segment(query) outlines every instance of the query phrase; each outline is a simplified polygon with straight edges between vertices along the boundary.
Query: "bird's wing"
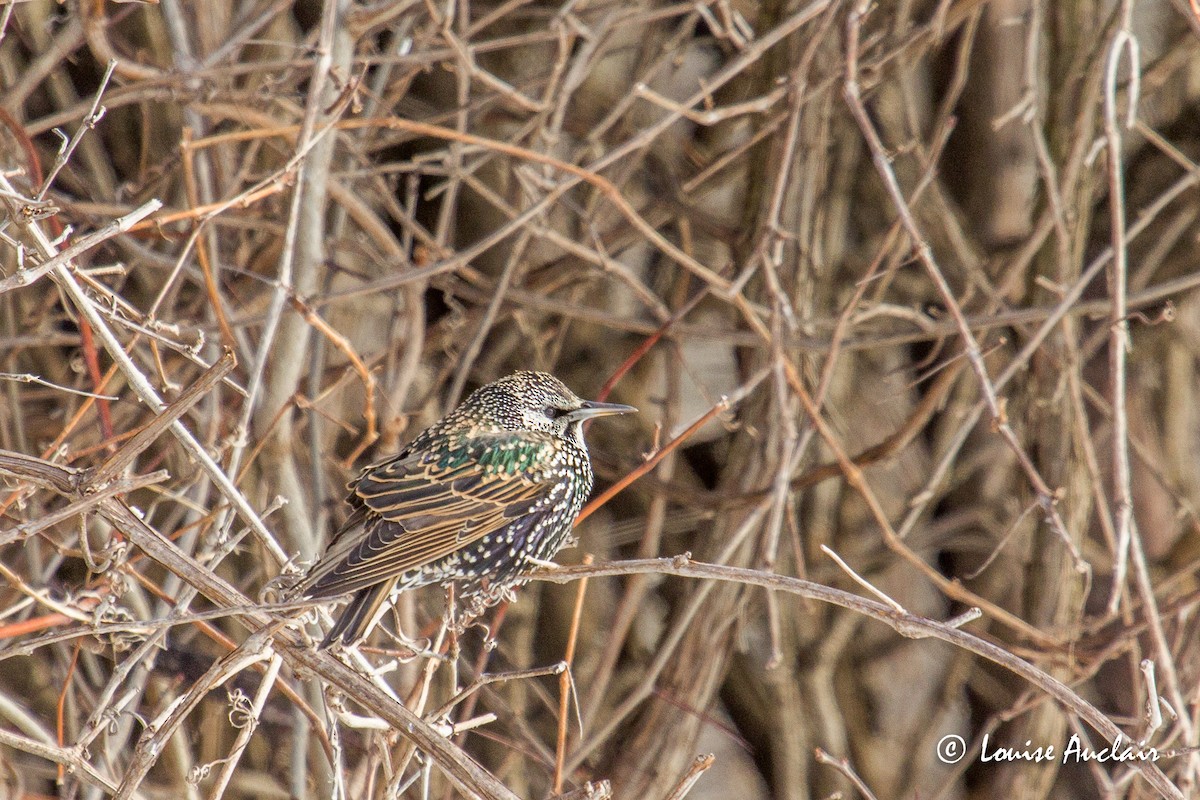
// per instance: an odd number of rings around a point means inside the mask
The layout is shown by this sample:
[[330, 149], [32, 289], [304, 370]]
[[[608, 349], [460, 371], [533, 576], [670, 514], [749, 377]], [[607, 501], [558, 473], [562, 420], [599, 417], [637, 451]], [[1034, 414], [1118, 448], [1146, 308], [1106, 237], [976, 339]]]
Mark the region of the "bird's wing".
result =
[[309, 597], [332, 597], [360, 589], [436, 561], [519, 519], [528, 525], [555, 505], [550, 498], [556, 484], [535, 466], [552, 459], [557, 445], [551, 436], [526, 432], [481, 434], [462, 438], [450, 446], [418, 452], [368, 467], [351, 485], [350, 502], [357, 508], [300, 587]]

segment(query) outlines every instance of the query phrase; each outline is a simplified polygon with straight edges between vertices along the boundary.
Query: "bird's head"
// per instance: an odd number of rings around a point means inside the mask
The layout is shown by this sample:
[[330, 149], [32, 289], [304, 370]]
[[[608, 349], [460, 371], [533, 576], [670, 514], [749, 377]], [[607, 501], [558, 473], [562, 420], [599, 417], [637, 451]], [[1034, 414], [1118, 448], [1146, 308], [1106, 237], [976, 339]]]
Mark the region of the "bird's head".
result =
[[636, 408], [626, 405], [582, 400], [557, 378], [544, 372], [520, 371], [482, 387], [470, 395], [460, 408], [475, 418], [487, 419], [496, 423], [501, 430], [523, 430], [542, 431], [564, 438], [575, 438], [582, 442], [581, 423], [594, 417], [636, 412]]

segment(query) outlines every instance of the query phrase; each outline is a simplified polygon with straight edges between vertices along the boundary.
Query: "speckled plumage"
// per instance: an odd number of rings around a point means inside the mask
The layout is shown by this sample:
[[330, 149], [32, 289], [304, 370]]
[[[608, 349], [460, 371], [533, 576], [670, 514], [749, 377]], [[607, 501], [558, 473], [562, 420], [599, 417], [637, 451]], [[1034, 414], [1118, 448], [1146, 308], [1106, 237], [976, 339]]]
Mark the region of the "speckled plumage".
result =
[[321, 644], [351, 644], [363, 636], [394, 589], [453, 583], [463, 616], [473, 616], [504, 597], [536, 562], [550, 560], [566, 542], [573, 522], [592, 489], [593, 475], [581, 427], [586, 418], [635, 411], [629, 406], [582, 401], [557, 379], [545, 373], [522, 371], [480, 388], [448, 415], [422, 433], [401, 453], [365, 468], [349, 486], [350, 516], [296, 590], [302, 596], [316, 599], [337, 597], [354, 592], [354, 597]]

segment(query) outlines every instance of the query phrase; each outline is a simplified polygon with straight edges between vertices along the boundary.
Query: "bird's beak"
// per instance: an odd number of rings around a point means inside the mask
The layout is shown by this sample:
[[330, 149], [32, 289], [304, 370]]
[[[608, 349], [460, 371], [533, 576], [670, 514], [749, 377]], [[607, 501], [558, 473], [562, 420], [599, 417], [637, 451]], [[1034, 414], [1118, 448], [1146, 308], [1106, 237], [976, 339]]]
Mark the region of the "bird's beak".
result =
[[628, 405], [585, 400], [580, 408], [570, 412], [569, 416], [573, 422], [583, 421], [596, 417], [634, 413], [638, 412], [636, 408]]

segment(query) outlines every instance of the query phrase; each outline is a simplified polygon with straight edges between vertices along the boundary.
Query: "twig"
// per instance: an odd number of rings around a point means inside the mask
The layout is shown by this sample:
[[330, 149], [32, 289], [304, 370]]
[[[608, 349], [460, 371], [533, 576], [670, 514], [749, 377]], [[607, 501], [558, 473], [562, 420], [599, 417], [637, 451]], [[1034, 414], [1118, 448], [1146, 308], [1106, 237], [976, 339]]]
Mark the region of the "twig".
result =
[[[534, 574], [533, 578], [561, 584], [575, 579], [646, 573], [736, 583], [762, 587], [841, 607], [884, 623], [906, 638], [932, 638], [947, 642], [986, 659], [1010, 671], [1038, 688], [1078, 715], [1110, 742], [1126, 736], [1109, 718], [1058, 679], [1001, 647], [950, 625], [907, 613], [898, 613], [886, 604], [808, 581], [756, 570], [696, 562], [684, 555], [668, 558], [618, 562], [587, 567], [571, 566]], [[1163, 797], [1183, 799], [1184, 795], [1151, 760], [1132, 764]]]
[[73, 135], [58, 152], [54, 163], [35, 198], [36, 203], [43, 201], [58, 174], [66, 165], [85, 134], [96, 126], [105, 113], [104, 107], [100, 105], [100, 101], [108, 85], [117, 63], [115, 59], [109, 61], [95, 94], [92, 106]]
[[821, 550], [838, 564], [855, 582], [873, 594], [882, 602], [888, 605], [897, 613], [903, 614], [908, 613], [902, 605], [870, 583], [851, 568], [839, 555], [826, 545], [822, 543]]
[[87, 476], [88, 481], [98, 486], [108, 483], [122, 471], [158, 437], [165, 429], [182, 416], [198, 402], [236, 366], [236, 359], [232, 351], [227, 349], [221, 358], [184, 391], [159, 414], [143, 427], [102, 464]]
[[143, 779], [157, 761], [170, 737], [174, 735], [186, 717], [210, 691], [217, 688], [251, 665], [269, 659], [272, 654], [264, 649], [269, 641], [266, 629], [252, 636], [242, 646], [213, 663], [203, 676], [194, 682], [184, 695], [175, 699], [156, 719], [150, 721], [138, 744], [133, 757], [114, 796], [114, 800], [130, 800], [139, 792]]
[[[559, 676], [559, 684], [560, 700], [559, 704], [554, 777], [552, 792], [561, 793], [563, 784], [569, 709], [573, 685], [570, 666], [574, 663], [575, 652], [582, 615], [587, 585], [587, 579], [582, 579], [579, 584], [563, 661], [566, 667]], [[593, 562], [592, 554], [585, 554], [581, 563], [587, 567]]]
[[[274, 686], [282, 664], [282, 658], [277, 654], [273, 654], [270, 658], [266, 673], [261, 681], [253, 702], [237, 722], [238, 733], [229, 755], [225, 757], [220, 773], [214, 781], [209, 796], [209, 800], [221, 800], [251, 736], [257, 728], [264, 706]], [[242, 713], [233, 708], [230, 714], [232, 722], [234, 713]]]
[[57, 390], [84, 397], [114, 401], [119, 397], [80, 390], [58, 384], [29, 373], [18, 374], [12, 373], [0, 373], [0, 380], [6, 380], [21, 383], [33, 383]]
[[575, 525], [577, 526], [615, 495], [652, 469], [673, 450], [689, 439], [710, 421], [739, 402], [756, 387], [766, 375], [765, 371], [740, 389], [737, 395], [731, 398], [724, 398], [677, 436], [657, 451], [654, 455], [593, 499], [586, 505], [576, 519]]
[[167, 480], [170, 476], [166, 470], [159, 470], [152, 473], [132, 477], [125, 480], [107, 480], [94, 486], [88, 494], [79, 500], [69, 503], [63, 508], [40, 517], [35, 521], [24, 522], [13, 528], [0, 533], [0, 547], [21, 541], [68, 520], [77, 515], [85, 513], [106, 499], [126, 494]]
[[697, 756], [665, 800], [683, 800], [703, 775], [716, 761], [715, 755], [710, 753]]
[[1105, 75], [1105, 100], [1104, 129], [1106, 142], [1113, 257], [1109, 271], [1109, 285], [1112, 307], [1110, 315], [1110, 337], [1108, 354], [1112, 424], [1113, 505], [1116, 546], [1112, 583], [1108, 605], [1108, 614], [1117, 613], [1127, 573], [1131, 538], [1135, 535], [1129, 458], [1126, 371], [1126, 354], [1130, 344], [1127, 316], [1127, 252], [1125, 236], [1125, 198], [1122, 164], [1122, 141], [1117, 116], [1117, 74], [1123, 54], [1128, 53], [1130, 74], [1134, 79], [1128, 101], [1130, 118], [1135, 118], [1137, 102], [1136, 81], [1140, 71], [1138, 43], [1131, 30], [1132, 4], [1122, 3], [1123, 22], [1110, 44]]
[[366, 428], [361, 439], [354, 449], [343, 461], [346, 466], [352, 465], [363, 451], [378, 439], [377, 418], [375, 407], [376, 380], [372, 372], [363, 362], [348, 339], [322, 319], [312, 308], [298, 298], [292, 297], [292, 305], [302, 316], [306, 322], [330, 341], [348, 360], [363, 384], [365, 393], [363, 412]]
[[978, 344], [959, 303], [941, 271], [900, 187], [882, 142], [862, 102], [859, 81], [858, 51], [862, 18], [867, 12], [870, 0], [859, 0], [847, 20], [847, 74], [844, 92], [847, 102], [867, 142], [872, 158], [916, 251], [917, 256], [949, 311], [963, 340], [965, 354], [975, 373], [995, 429], [1013, 452], [1037, 495], [1044, 516], [1071, 556], [1077, 572], [1083, 575], [1090, 575], [1090, 566], [1084, 560], [1056, 508], [1056, 496], [1046, 483], [1009, 424], [995, 385], [989, 375]]
[[[59, 264], [52, 272], [57, 282], [95, 331], [106, 349], [139, 397], [156, 413], [162, 413], [167, 406], [149, 381], [132, 360], [89, 298], [79, 285], [68, 266], [69, 262]], [[170, 427], [182, 446], [213, 480], [230, 502], [240, 513], [264, 546], [280, 565], [289, 560], [247, 499], [180, 420], [176, 420]], [[48, 259], [56, 255], [54, 245], [38, 226], [29, 223], [27, 230], [36, 243], [41, 254]], [[4, 175], [0, 173], [0, 189], [12, 191], [13, 187]]]
[[[65, 265], [103, 242], [129, 231], [136, 223], [152, 214], [163, 206], [160, 200], [152, 199], [131, 212], [84, 236], [80, 237], [64, 250], [55, 254], [47, 253], [45, 262], [27, 269], [20, 269], [12, 275], [0, 281], [0, 295], [15, 289], [31, 285], [44, 276]], [[13, 189], [6, 178], [2, 186], [7, 190]], [[14, 215], [18, 215], [22, 212], [17, 210]]]
[[37, 741], [0, 728], [0, 744], [18, 751], [21, 751], [66, 767], [74, 774], [82, 776], [87, 783], [111, 793], [116, 791], [117, 785], [113, 779], [102, 773], [73, 748], [65, 748]]
[[857, 773], [852, 768], [847, 758], [835, 758], [820, 748], [816, 748], [814, 754], [818, 762], [832, 767], [846, 777], [862, 795], [867, 800], [877, 800], [876, 796]]

